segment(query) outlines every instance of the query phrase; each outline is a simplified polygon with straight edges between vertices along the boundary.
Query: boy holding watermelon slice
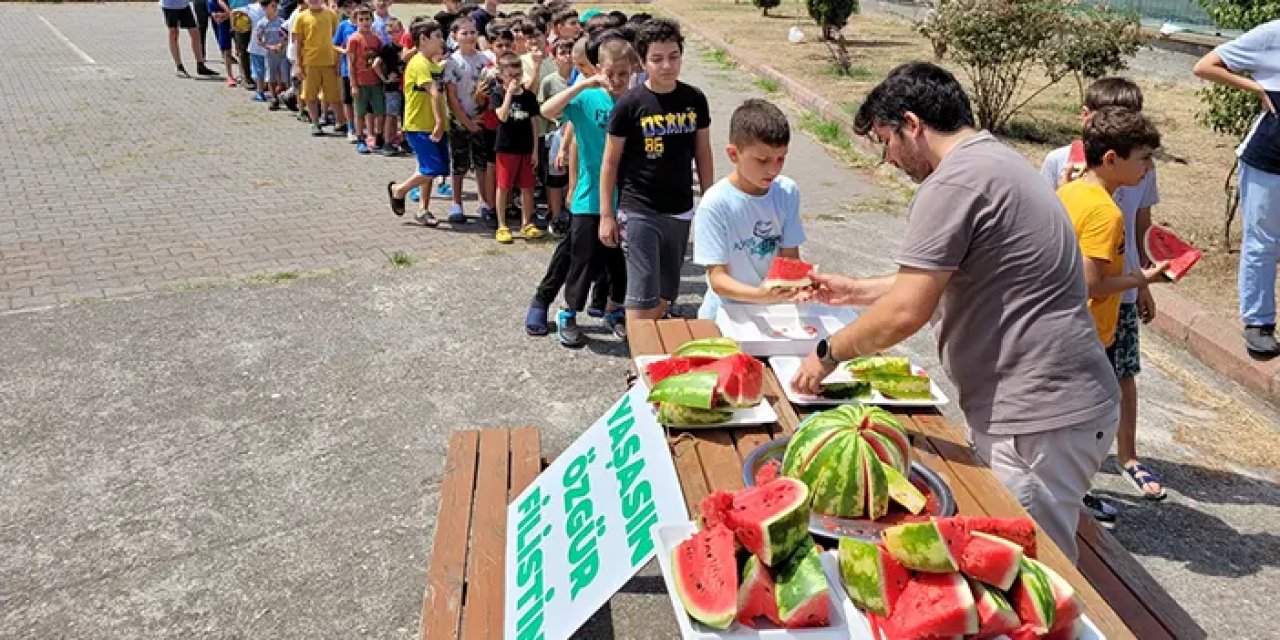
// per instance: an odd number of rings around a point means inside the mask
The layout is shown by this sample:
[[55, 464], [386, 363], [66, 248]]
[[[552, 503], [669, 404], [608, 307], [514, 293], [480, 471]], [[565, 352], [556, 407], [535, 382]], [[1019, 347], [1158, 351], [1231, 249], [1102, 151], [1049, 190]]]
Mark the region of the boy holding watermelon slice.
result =
[[769, 288], [762, 285], [776, 256], [799, 259], [799, 246], [805, 239], [800, 213], [800, 196], [795, 181], [780, 174], [788, 151], [790, 131], [786, 116], [773, 103], [751, 98], [736, 109], [730, 121], [730, 143], [725, 151], [735, 168], [727, 177], [719, 181], [702, 196], [694, 222], [694, 262], [705, 267], [708, 288], [698, 314], [699, 318], [714, 319], [722, 298], [749, 303], [786, 302], [807, 295], [806, 289]]

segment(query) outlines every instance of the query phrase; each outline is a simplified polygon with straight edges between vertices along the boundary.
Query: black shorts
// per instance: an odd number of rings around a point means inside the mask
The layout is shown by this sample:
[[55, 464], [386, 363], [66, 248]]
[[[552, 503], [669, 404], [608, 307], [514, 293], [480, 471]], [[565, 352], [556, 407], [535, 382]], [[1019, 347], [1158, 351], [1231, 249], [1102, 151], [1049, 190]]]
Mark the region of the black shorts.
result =
[[340, 76], [340, 80], [342, 87], [342, 103], [349, 106], [353, 105], [353, 99], [349, 78], [345, 76]]
[[193, 29], [197, 28], [195, 17], [189, 6], [179, 9], [162, 8], [163, 13], [166, 26], [172, 29], [178, 28], [187, 29]]

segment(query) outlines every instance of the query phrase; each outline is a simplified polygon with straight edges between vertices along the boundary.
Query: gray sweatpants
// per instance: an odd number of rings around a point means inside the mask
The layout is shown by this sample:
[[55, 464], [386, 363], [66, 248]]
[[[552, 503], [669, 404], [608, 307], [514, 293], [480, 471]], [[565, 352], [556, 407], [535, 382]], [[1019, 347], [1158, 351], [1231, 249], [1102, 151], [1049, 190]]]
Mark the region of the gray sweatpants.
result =
[[1117, 402], [1103, 418], [1079, 425], [1039, 433], [1014, 436], [985, 434], [971, 429], [969, 435], [976, 452], [1071, 561], [1076, 562], [1078, 555], [1076, 533], [1084, 496], [1090, 488], [1092, 476], [1098, 471], [1115, 438], [1119, 416], [1119, 406]]

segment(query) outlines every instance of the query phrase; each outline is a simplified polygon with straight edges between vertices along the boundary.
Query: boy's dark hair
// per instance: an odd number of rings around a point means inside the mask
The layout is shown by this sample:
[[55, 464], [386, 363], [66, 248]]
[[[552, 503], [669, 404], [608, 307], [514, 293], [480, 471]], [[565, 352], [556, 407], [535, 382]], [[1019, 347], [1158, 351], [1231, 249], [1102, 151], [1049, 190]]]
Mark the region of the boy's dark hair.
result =
[[574, 8], [565, 8], [553, 14], [552, 24], [556, 26], [559, 26], [570, 20], [578, 20], [579, 13]]
[[740, 148], [754, 144], [762, 144], [773, 147], [789, 146], [790, 138], [790, 127], [785, 114], [774, 104], [765, 100], [752, 98], [743, 102], [732, 114], [730, 124], [730, 143]]
[[621, 40], [625, 41], [629, 44], [633, 44], [635, 36], [634, 31], [627, 29], [606, 29], [588, 37], [586, 52], [587, 58], [593, 65], [599, 65], [599, 52], [601, 45], [612, 40]]
[[277, 4], [279, 0], [260, 0], [259, 4], [264, 8], [273, 4]]
[[550, 21], [551, 15], [550, 11], [544, 6], [539, 5], [530, 9], [527, 16], [530, 21], [538, 24], [544, 28], [546, 24]]
[[653, 17], [650, 13], [634, 13], [628, 18], [627, 23], [637, 27], [650, 21]]
[[684, 51], [684, 37], [681, 32], [679, 22], [666, 18], [655, 18], [644, 23], [637, 31], [635, 42], [635, 48], [641, 59], [645, 59], [651, 44], [658, 43], [673, 42], [677, 44], [680, 51]]
[[1143, 96], [1139, 86], [1127, 78], [1119, 77], [1106, 77], [1093, 82], [1086, 90], [1084, 106], [1093, 112], [1106, 107], [1122, 107], [1140, 113], [1143, 109]]
[[373, 10], [367, 5], [359, 5], [354, 7], [351, 13], [352, 18], [354, 19], [358, 18], [361, 14], [368, 15], [372, 20]]
[[610, 27], [611, 22], [607, 14], [596, 14], [582, 24], [582, 29], [588, 34], [595, 34], [607, 29]]
[[1152, 121], [1140, 113], [1127, 108], [1111, 106], [1099, 109], [1089, 118], [1084, 127], [1082, 138], [1087, 166], [1091, 168], [1101, 165], [1106, 151], [1113, 151], [1121, 157], [1126, 159], [1137, 149], [1144, 147], [1154, 150], [1161, 145], [1161, 136]]
[[974, 124], [972, 109], [968, 96], [952, 74], [939, 66], [928, 62], [909, 62], [897, 67], [867, 95], [855, 118], [854, 127], [857, 135], [865, 135], [878, 125], [890, 126], [896, 131], [901, 128], [906, 112], [914, 113], [924, 124], [938, 132], [949, 133]]
[[514, 42], [514, 35], [509, 24], [495, 19], [489, 23], [486, 29], [486, 39], [491, 42], [498, 40], [504, 40]]
[[558, 55], [561, 53], [571, 53], [574, 45], [576, 41], [564, 39], [558, 39], [553, 46], [553, 55]]
[[420, 17], [415, 19], [410, 31], [414, 45], [417, 46], [424, 37], [430, 37], [436, 33], [444, 34], [440, 24], [433, 19]]
[[475, 20], [468, 16], [460, 16], [454, 20], [450, 26], [450, 33], [457, 33], [464, 24], [471, 24], [474, 29], [475, 25]]
[[542, 24], [536, 21], [525, 21], [523, 32], [526, 38], [534, 36], [546, 36], [546, 31]]
[[615, 10], [610, 12], [606, 15], [610, 18], [610, 27], [617, 28], [622, 26], [628, 22], [628, 15], [621, 11]]
[[499, 57], [497, 61], [499, 68], [522, 68], [522, 62], [519, 56], [514, 53], [508, 53]]

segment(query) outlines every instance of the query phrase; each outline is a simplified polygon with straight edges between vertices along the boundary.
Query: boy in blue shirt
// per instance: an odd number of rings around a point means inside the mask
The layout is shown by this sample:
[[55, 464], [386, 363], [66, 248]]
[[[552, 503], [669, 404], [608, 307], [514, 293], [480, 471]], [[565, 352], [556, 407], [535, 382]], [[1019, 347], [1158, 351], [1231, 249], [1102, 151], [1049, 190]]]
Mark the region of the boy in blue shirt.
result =
[[341, 20], [335, 31], [332, 43], [342, 52], [339, 59], [339, 71], [341, 87], [343, 111], [346, 122], [351, 122], [352, 126], [348, 131], [341, 131], [347, 127], [335, 127], [335, 133], [346, 133], [349, 142], [354, 143], [362, 139], [362, 123], [354, 117], [353, 100], [349, 78], [349, 70], [347, 57], [345, 53], [348, 38], [358, 30], [348, 11], [343, 10], [341, 14]]
[[799, 190], [794, 180], [780, 174], [788, 151], [790, 131], [786, 116], [772, 103], [758, 99], [749, 99], [736, 109], [730, 121], [730, 143], [725, 152], [735, 168], [729, 175], [716, 183], [703, 195], [694, 219], [694, 263], [705, 267], [708, 288], [698, 314], [699, 318], [714, 319], [722, 299], [751, 303], [768, 303], [792, 301], [807, 294], [803, 292], [773, 290], [760, 287], [776, 256], [799, 258], [799, 246], [806, 240], [801, 221]]

